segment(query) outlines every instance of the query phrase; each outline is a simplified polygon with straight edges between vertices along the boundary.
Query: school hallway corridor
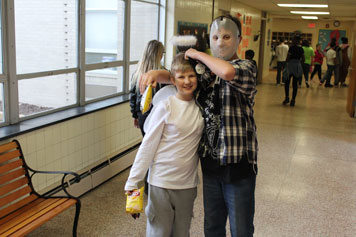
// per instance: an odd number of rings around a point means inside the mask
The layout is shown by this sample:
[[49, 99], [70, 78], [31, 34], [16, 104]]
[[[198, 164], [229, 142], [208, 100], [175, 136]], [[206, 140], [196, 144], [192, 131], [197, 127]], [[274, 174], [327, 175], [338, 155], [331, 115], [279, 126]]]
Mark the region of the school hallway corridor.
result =
[[[316, 77], [310, 84], [310, 88], [306, 88], [304, 83], [298, 91], [295, 107], [283, 106], [282, 102], [284, 98], [284, 86], [275, 84], [275, 75], [273, 71], [263, 83], [258, 85], [255, 106], [255, 114], [259, 144], [259, 153], [258, 158], [259, 172], [257, 177], [256, 196], [255, 229], [255, 236], [261, 237], [326, 236], [356, 236], [356, 118], [350, 118], [345, 109], [348, 88], [325, 88], [320, 86]], [[125, 212], [125, 197], [123, 188], [129, 173], [127, 169], [99, 187], [81, 197], [82, 205], [78, 229], [78, 236], [130, 236], [134, 237], [145, 236], [146, 217], [143, 213], [137, 221]], [[70, 209], [55, 218], [33, 232], [28, 236], [71, 236], [74, 209]], [[203, 237], [203, 206], [201, 184], [198, 189], [198, 196], [195, 203], [194, 214], [191, 230], [191, 237]]]

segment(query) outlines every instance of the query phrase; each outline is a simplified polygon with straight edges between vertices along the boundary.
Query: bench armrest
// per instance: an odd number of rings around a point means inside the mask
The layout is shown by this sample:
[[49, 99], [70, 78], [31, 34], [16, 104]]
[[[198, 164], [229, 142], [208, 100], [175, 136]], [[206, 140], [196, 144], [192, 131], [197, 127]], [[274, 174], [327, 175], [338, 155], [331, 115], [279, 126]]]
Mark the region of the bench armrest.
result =
[[[77, 199], [77, 198], [71, 195], [67, 190], [67, 189], [69, 186], [68, 182], [65, 182], [65, 178], [69, 175], [73, 175], [74, 177], [73, 179], [69, 180], [69, 182], [70, 184], [79, 183], [81, 179], [79, 175], [77, 173], [69, 171], [43, 171], [35, 170], [27, 166], [28, 170], [29, 170], [33, 173], [30, 176], [30, 177], [32, 181], [32, 177], [36, 174], [63, 174], [63, 176], [61, 180], [61, 190], [62, 190], [66, 193], [68, 197]], [[53, 196], [51, 194], [49, 195], [44, 194], [39, 196], [45, 197], [49, 197]]]

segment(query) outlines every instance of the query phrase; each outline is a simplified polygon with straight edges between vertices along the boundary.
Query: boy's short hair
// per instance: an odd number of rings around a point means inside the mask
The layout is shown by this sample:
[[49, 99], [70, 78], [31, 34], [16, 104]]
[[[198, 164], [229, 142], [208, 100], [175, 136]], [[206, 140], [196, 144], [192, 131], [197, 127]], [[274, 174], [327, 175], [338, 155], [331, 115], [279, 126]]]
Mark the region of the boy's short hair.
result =
[[346, 37], [341, 37], [341, 42], [344, 44], [348, 44], [348, 38]]
[[174, 58], [171, 65], [171, 73], [174, 78], [177, 71], [178, 72], [185, 72], [190, 70], [194, 71], [194, 69], [192, 65], [191, 65], [189, 61], [184, 58], [185, 53], [178, 53]]
[[305, 39], [302, 41], [302, 46], [309, 47], [309, 41]]
[[247, 50], [245, 53], [245, 58], [249, 59], [253, 59], [254, 55], [255, 55], [254, 51], [250, 49], [251, 50]]
[[212, 25], [212, 24], [215, 20], [220, 18], [222, 20], [223, 18], [227, 18], [233, 21], [236, 25], [239, 31], [240, 36], [239, 34], [240, 37], [242, 33], [241, 29], [242, 31], [241, 27], [241, 23], [239, 19], [230, 15], [231, 14], [226, 14], [228, 15], [223, 15], [215, 18], [210, 25], [210, 30]]

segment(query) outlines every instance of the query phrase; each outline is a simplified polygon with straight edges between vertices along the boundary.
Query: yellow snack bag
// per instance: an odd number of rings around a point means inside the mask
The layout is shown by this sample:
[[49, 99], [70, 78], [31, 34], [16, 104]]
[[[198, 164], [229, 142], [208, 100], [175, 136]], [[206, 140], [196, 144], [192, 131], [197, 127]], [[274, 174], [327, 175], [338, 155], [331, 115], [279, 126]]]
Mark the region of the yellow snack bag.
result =
[[126, 207], [126, 213], [130, 213], [132, 214], [139, 213], [143, 212], [143, 199], [144, 187], [139, 188], [141, 189], [134, 189], [131, 195], [127, 194]]
[[143, 114], [149, 110], [151, 106], [152, 98], [152, 87], [150, 84], [146, 89], [143, 95], [142, 96], [141, 103], [140, 107], [141, 107], [142, 114]]

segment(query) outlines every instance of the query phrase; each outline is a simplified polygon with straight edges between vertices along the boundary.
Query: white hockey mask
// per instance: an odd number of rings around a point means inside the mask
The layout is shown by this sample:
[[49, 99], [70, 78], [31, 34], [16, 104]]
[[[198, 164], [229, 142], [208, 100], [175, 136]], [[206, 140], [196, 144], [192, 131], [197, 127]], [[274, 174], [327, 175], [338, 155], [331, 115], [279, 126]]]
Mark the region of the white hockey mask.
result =
[[210, 45], [213, 56], [225, 60], [229, 60], [233, 57], [237, 50], [238, 46], [240, 42], [240, 32], [235, 22], [229, 18], [223, 17], [214, 20], [211, 26], [210, 33]]

